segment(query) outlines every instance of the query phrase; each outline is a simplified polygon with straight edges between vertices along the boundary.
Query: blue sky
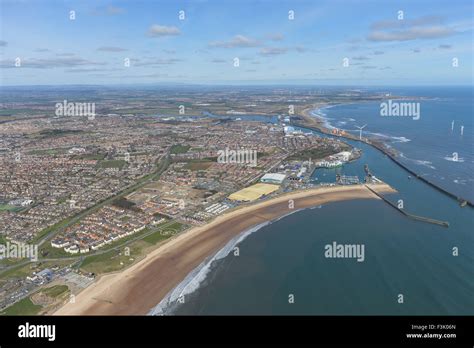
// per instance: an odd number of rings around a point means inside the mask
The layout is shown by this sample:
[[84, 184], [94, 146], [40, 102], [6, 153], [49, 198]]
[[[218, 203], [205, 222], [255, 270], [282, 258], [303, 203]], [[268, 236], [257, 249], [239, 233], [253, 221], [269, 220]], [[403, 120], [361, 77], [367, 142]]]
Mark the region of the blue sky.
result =
[[[100, 1], [0, 0], [1, 29], [0, 36], [0, 72], [3, 85], [69, 84], [196, 83], [211, 84], [269, 84], [273, 83], [375, 85], [472, 84], [473, 6], [471, 0], [444, 1], [428, 0], [389, 1], [377, 0], [314, 1], [200, 0], [188, 1], [156, 0]], [[349, 66], [343, 67], [343, 58], [348, 58]], [[294, 11], [294, 20], [289, 19], [289, 10]], [[75, 20], [70, 20], [70, 11], [75, 11]], [[15, 67], [15, 58], [20, 58], [20, 67]], [[185, 19], [180, 21], [179, 12], [184, 11]], [[239, 58], [239, 67], [234, 66], [234, 58]], [[458, 67], [453, 67], [453, 58], [458, 59]], [[399, 19], [399, 11], [403, 11], [403, 19]], [[125, 66], [126, 59], [130, 59], [130, 66]]]

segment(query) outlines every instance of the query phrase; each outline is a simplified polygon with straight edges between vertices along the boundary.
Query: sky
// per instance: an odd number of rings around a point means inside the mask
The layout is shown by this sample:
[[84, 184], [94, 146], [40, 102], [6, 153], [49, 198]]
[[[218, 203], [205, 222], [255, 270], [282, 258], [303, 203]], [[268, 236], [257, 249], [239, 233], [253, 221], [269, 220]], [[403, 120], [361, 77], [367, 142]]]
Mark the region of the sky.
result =
[[201, 0], [185, 1], [175, 0], [79, 1], [57, 0], [0, 0], [0, 77], [2, 85], [151, 84], [185, 83], [202, 84], [281, 84], [366, 85], [473, 85], [473, 28], [474, 6], [471, 0], [442, 1], [432, 0], [332, 0], [328, 1], [308, 0]]

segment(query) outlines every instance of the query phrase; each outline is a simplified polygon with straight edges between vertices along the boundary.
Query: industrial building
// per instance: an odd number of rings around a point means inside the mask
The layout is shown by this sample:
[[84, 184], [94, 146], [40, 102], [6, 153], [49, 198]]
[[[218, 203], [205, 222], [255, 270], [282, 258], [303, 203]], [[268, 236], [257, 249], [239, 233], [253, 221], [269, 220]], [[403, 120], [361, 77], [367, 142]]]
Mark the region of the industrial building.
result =
[[262, 177], [260, 181], [264, 183], [276, 184], [278, 185], [282, 183], [286, 177], [285, 174], [275, 173], [267, 173]]

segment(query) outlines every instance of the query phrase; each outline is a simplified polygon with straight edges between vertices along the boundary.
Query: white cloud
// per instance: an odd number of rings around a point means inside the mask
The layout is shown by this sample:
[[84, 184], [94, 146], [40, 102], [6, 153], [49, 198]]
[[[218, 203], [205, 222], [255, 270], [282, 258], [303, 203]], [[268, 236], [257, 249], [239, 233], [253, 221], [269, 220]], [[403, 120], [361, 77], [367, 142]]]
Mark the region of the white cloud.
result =
[[142, 66], [148, 66], [165, 65], [169, 65], [177, 63], [182, 61], [182, 59], [174, 58], [169, 58], [163, 59], [165, 58], [161, 58], [157, 59], [150, 59], [146, 61], [142, 61], [142, 62], [138, 59], [131, 60], [137, 62], [132, 65], [139, 67]]
[[449, 36], [455, 34], [456, 32], [452, 27], [442, 24], [442, 18], [437, 16], [428, 16], [407, 20], [409, 19], [401, 20], [380, 21], [371, 25], [371, 30], [366, 38], [370, 41], [386, 42], [395, 41], [405, 41], [421, 39], [431, 39]]
[[287, 52], [287, 48], [269, 47], [265, 47], [261, 49], [259, 53], [262, 55], [267, 56], [271, 56], [283, 54]]
[[371, 25], [371, 29], [375, 30], [395, 28], [406, 27], [420, 26], [435, 25], [439, 25], [443, 23], [442, 17], [438, 16], [425, 16], [418, 18], [413, 19], [393, 20], [388, 20], [380, 21], [376, 22]]
[[282, 41], [284, 39], [284, 35], [280, 33], [275, 33], [267, 35], [268, 40], [275, 41]]
[[405, 30], [398, 31], [386, 32], [376, 31], [369, 34], [368, 40], [373, 41], [406, 41], [420, 39], [431, 39], [445, 37], [452, 35], [456, 32], [448, 27], [439, 26], [437, 27], [428, 27], [424, 28], [418, 27]]
[[166, 26], [155, 24], [150, 27], [148, 32], [148, 36], [153, 37], [170, 36], [179, 35], [181, 34], [180, 30], [176, 27], [172, 26]]
[[369, 60], [370, 58], [366, 56], [356, 56], [351, 58], [353, 59], [351, 60], [362, 61]]
[[0, 61], [0, 68], [14, 68], [16, 69], [27, 68], [48, 69], [53, 68], [62, 68], [60, 67], [68, 68], [76, 66], [101, 66], [106, 65], [106, 63], [100, 62], [95, 62], [80, 58], [47, 58], [43, 59], [27, 58], [21, 60], [21, 66], [16, 68], [14, 59], [5, 59]]
[[119, 47], [107, 46], [102, 46], [97, 49], [98, 51], [111, 52], [119, 52], [128, 51], [128, 49], [123, 48]]
[[211, 42], [209, 43], [209, 47], [221, 48], [226, 48], [247, 47], [256, 47], [262, 45], [260, 44], [262, 43], [257, 40], [241, 35], [236, 35], [229, 41], [217, 41]]

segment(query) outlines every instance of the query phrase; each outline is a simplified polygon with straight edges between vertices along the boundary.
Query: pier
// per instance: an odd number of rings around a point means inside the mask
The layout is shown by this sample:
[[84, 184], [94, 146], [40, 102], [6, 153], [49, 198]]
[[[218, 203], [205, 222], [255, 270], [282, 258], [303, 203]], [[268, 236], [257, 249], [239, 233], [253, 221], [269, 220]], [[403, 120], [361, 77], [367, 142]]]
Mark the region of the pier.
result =
[[[402, 163], [391, 154], [383, 148], [373, 143], [368, 140], [359, 139], [345, 135], [340, 135], [340, 137], [346, 138], [350, 140], [357, 141], [367, 144], [378, 150], [387, 156], [391, 160], [400, 167], [416, 178], [440, 192], [458, 201], [461, 207], [467, 206], [474, 207], [474, 203], [468, 200], [458, 196], [441, 187], [427, 179], [421, 176], [417, 173], [412, 170]], [[305, 124], [294, 123], [295, 126], [312, 130], [328, 135], [335, 136], [328, 131], [314, 127], [303, 125]]]
[[420, 221], [428, 223], [434, 224], [445, 227], [449, 227], [449, 222], [443, 221], [438, 220], [430, 218], [420, 216], [409, 213], [404, 210], [399, 208], [392, 202], [387, 199], [382, 195], [377, 192], [366, 184], [365, 183], [365, 187], [385, 202], [402, 214], [414, 220]]
[[[459, 197], [434, 183], [423, 177], [418, 174], [399, 161], [393, 156], [382, 149], [379, 148], [379, 147], [372, 145], [376, 148], [385, 154], [390, 159], [399, 166], [404, 169], [418, 179], [422, 181], [433, 188], [450, 197], [457, 200], [461, 206], [469, 205], [470, 207], [474, 207], [474, 205], [472, 202], [461, 197]], [[367, 144], [371, 145], [373, 144], [368, 143]]]

